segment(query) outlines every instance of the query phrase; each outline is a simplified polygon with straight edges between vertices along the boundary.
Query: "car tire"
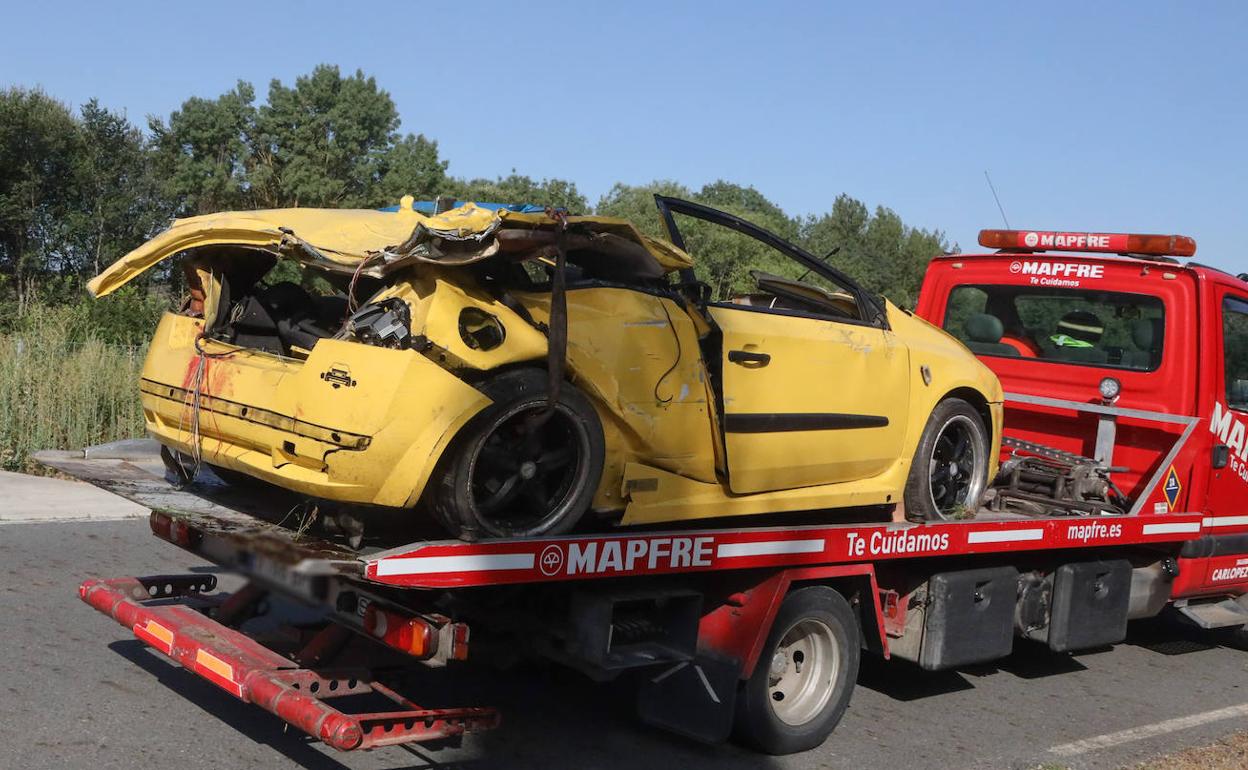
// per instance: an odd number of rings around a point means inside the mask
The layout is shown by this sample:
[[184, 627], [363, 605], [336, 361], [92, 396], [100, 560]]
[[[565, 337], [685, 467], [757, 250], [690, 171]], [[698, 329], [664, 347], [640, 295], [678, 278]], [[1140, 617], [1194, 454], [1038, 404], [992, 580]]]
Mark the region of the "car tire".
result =
[[919, 522], [962, 518], [975, 511], [987, 486], [990, 444], [988, 432], [979, 413], [967, 402], [958, 398], [949, 398], [938, 403], [928, 420], [916, 449], [904, 493], [905, 514], [908, 519]]
[[737, 697], [734, 738], [752, 749], [775, 755], [789, 754], [815, 748], [824, 742], [846, 712], [857, 677], [861, 651], [859, 623], [853, 609], [841, 594], [827, 586], [811, 586], [792, 591], [782, 602], [751, 677], [742, 684]]
[[553, 409], [548, 410], [548, 373], [533, 368], [504, 372], [477, 386], [493, 402], [469, 421], [444, 452], [429, 491], [429, 506], [437, 520], [454, 536], [468, 540], [490, 537], [522, 538], [565, 533], [572, 529], [589, 507], [601, 478], [606, 451], [601, 422], [588, 398], [569, 383], [563, 383]]

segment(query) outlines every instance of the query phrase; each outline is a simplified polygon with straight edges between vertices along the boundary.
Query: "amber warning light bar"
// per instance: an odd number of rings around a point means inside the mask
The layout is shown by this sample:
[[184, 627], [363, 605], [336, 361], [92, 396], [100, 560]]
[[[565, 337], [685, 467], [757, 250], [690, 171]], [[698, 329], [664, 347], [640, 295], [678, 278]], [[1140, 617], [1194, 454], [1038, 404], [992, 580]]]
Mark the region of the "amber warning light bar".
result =
[[1196, 241], [1192, 238], [1180, 235], [1063, 232], [1008, 230], [981, 230], [979, 234], [979, 244], [984, 247], [1014, 251], [1035, 251], [1058, 250], [1062, 251], [1190, 257], [1196, 253]]

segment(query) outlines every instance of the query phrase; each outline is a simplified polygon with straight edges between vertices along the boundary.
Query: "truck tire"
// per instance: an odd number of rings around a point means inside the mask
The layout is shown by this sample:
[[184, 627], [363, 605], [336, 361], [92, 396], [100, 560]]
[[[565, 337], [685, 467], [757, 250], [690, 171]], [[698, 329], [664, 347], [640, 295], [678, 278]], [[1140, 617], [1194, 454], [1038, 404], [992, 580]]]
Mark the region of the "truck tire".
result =
[[1248, 651], [1248, 624], [1232, 630], [1229, 636], [1229, 644], [1234, 647], [1241, 650]]
[[775, 756], [808, 750], [822, 744], [841, 719], [849, 703], [858, 672], [860, 656], [860, 633], [857, 619], [848, 602], [838, 592], [825, 586], [811, 586], [792, 591], [783, 601], [751, 677], [740, 685], [733, 733], [738, 741], [750, 747]]
[[469, 541], [483, 537], [530, 537], [565, 533], [574, 527], [591, 503], [601, 477], [605, 455], [605, 443], [600, 420], [588, 399], [572, 385], [563, 382], [553, 410], [548, 412], [547, 373], [536, 368], [507, 371], [477, 386], [493, 402], [468, 422], [444, 452], [429, 489], [429, 503], [436, 518], [452, 535]]
[[937, 404], [930, 415], [915, 452], [904, 493], [905, 514], [908, 519], [919, 522], [960, 518], [974, 512], [987, 486], [990, 444], [988, 433], [978, 412], [967, 402], [958, 398], [948, 398]]

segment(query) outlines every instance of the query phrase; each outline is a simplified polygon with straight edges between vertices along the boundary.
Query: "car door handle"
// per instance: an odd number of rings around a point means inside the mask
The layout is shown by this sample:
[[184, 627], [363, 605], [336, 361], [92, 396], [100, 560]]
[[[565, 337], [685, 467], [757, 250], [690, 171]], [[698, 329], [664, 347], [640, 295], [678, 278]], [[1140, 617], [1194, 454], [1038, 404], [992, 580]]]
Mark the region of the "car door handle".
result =
[[740, 350], [731, 350], [728, 354], [728, 360], [731, 362], [746, 365], [751, 364], [759, 366], [765, 366], [770, 362], [771, 357], [768, 353]]

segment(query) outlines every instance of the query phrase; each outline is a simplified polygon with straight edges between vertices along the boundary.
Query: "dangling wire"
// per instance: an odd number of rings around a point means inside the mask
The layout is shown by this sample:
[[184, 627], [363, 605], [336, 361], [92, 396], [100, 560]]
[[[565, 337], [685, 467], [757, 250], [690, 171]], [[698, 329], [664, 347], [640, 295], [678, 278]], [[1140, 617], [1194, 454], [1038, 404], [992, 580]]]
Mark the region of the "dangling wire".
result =
[[371, 260], [371, 258], [365, 258], [360, 260], [352, 275], [348, 288], [347, 294], [348, 314], [353, 314], [359, 307], [358, 301], [356, 295], [356, 289], [358, 281], [364, 269]]
[[662, 298], [658, 301], [666, 316], [669, 328], [672, 332], [676, 348], [676, 356], [674, 362], [658, 379], [655, 384], [653, 393], [657, 404], [665, 406], [669, 404], [674, 400], [675, 394], [664, 399], [659, 396], [659, 388], [663, 381], [676, 370], [682, 359], [683, 353], [680, 335]]
[[202, 450], [201, 416], [204, 385], [207, 375], [209, 359], [223, 359], [232, 356], [236, 351], [228, 351], [213, 353], [206, 351], [202, 346], [202, 341], [207, 338], [205, 332], [201, 330], [194, 340], [194, 346], [197, 354], [194, 371], [189, 388], [183, 402], [183, 411], [179, 418], [179, 431], [185, 430], [183, 416], [189, 409], [190, 419], [191, 469], [186, 468], [182, 453], [175, 452], [174, 457], [187, 483], [194, 481], [203, 465]]

